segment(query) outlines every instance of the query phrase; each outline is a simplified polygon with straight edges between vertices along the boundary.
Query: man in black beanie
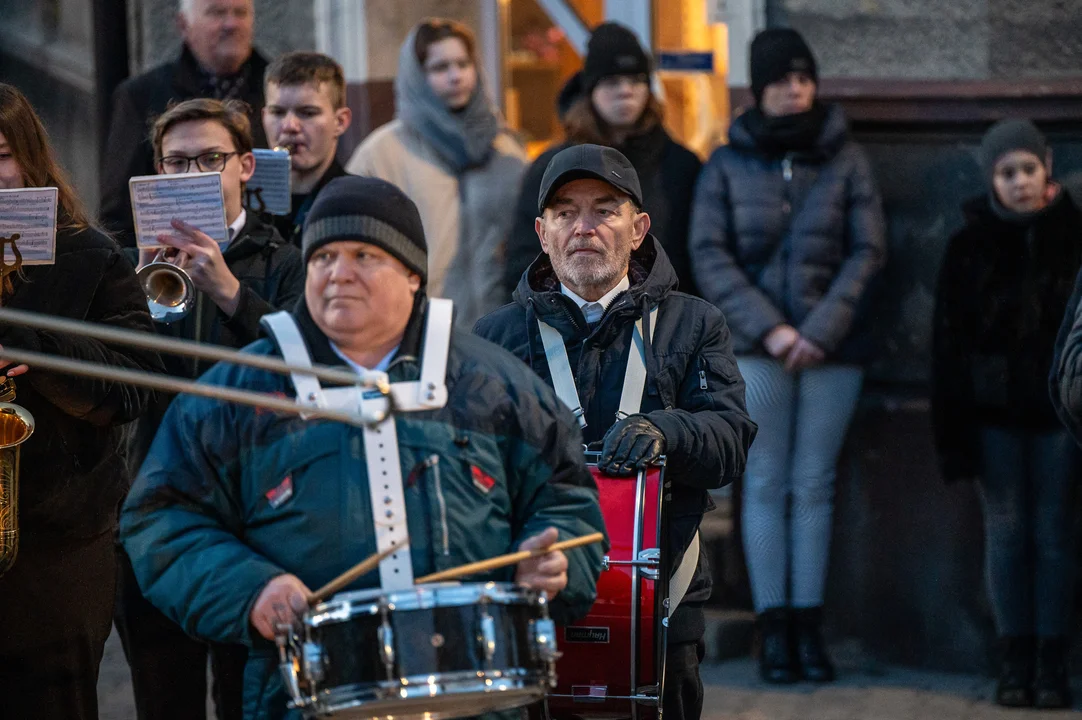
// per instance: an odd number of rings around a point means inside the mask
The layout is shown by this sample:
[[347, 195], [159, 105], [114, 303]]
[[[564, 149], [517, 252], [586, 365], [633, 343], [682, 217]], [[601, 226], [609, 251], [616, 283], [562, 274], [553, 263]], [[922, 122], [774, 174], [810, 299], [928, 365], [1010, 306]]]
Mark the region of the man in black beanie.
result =
[[[521, 549], [545, 549], [558, 540], [605, 531], [594, 482], [584, 463], [579, 426], [551, 389], [518, 360], [490, 342], [453, 330], [449, 301], [425, 301], [426, 243], [417, 207], [398, 188], [374, 177], [342, 177], [329, 182], [315, 199], [303, 227], [303, 254], [308, 269], [304, 297], [293, 310], [264, 317], [270, 336], [246, 348], [251, 355], [282, 356], [294, 365], [325, 365], [358, 372], [358, 385], [325, 388], [311, 375], [284, 376], [230, 364], [216, 365], [203, 379], [208, 384], [285, 396], [314, 407], [369, 408], [361, 377], [389, 380], [395, 401], [391, 417], [373, 426], [291, 416], [182, 394], [173, 403], [124, 507], [121, 535], [146, 598], [190, 633], [209, 640], [249, 644], [245, 718], [287, 718], [287, 701], [310, 702], [289, 692], [277, 664], [274, 642], [281, 626], [295, 624], [308, 608], [310, 592], [376, 552], [405, 546], [346, 589], [380, 587], [386, 591], [412, 588], [416, 577]], [[591, 609], [606, 542], [568, 552], [549, 551], [504, 570], [477, 576], [477, 580], [513, 581], [546, 593], [553, 618], [567, 623]]]
[[616, 148], [633, 164], [642, 185], [643, 209], [651, 215], [654, 235], [665, 250], [675, 270], [681, 291], [696, 295], [687, 252], [687, 237], [694, 185], [702, 164], [695, 154], [671, 138], [663, 126], [663, 107], [651, 91], [652, 58], [629, 28], [610, 22], [599, 25], [591, 34], [582, 71], [570, 79], [560, 93], [557, 106], [567, 141], [547, 150], [530, 166], [524, 177], [508, 241], [504, 286], [509, 300], [525, 270], [542, 251], [533, 227], [537, 216], [536, 201], [545, 169], [558, 152], [572, 145], [593, 144]]

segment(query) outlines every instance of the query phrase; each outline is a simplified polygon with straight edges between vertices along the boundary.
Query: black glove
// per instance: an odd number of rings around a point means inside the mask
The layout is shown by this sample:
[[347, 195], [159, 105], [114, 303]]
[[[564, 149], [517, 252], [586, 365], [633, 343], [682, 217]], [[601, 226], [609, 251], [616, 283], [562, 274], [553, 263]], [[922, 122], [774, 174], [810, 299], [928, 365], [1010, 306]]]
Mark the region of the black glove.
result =
[[660, 458], [665, 450], [665, 438], [660, 429], [644, 415], [632, 415], [617, 422], [606, 434], [598, 464], [598, 468], [604, 473], [614, 476], [630, 476]]

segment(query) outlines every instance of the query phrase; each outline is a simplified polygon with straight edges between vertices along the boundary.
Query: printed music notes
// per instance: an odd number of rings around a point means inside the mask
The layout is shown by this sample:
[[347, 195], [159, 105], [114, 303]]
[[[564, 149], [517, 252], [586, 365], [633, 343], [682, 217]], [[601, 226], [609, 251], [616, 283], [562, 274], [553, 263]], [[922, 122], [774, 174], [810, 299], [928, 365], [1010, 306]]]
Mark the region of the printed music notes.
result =
[[15, 235], [14, 244], [19, 253], [22, 265], [39, 265], [52, 264], [55, 259], [58, 190], [50, 187], [9, 190], [0, 190], [0, 238], [4, 239], [1, 265], [14, 266], [17, 260], [11, 246]]
[[291, 163], [288, 151], [257, 148], [252, 151], [256, 161], [253, 175], [246, 183], [247, 207], [258, 212], [267, 212], [274, 215], [288, 215], [291, 209]]
[[197, 228], [219, 243], [226, 243], [229, 239], [222, 192], [220, 172], [132, 177], [129, 184], [138, 247], [150, 249], [160, 247], [156, 239], [159, 234], [171, 234], [175, 232], [170, 223], [174, 219], [179, 219]]

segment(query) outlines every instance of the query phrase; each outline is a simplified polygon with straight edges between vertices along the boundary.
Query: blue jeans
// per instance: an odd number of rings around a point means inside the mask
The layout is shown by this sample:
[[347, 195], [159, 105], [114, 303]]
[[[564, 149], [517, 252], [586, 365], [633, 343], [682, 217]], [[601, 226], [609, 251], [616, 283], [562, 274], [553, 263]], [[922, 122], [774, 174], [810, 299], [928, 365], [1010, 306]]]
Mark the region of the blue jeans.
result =
[[755, 608], [758, 612], [775, 607], [816, 607], [822, 605], [829, 556], [837, 460], [860, 395], [864, 373], [858, 366], [826, 365], [791, 374], [776, 360], [759, 357], [740, 357], [737, 362], [746, 384], [746, 402], [750, 417], [760, 428], [749, 453], [744, 480], [742, 519], [744, 545]]
[[1067, 635], [1070, 628], [1071, 606], [1074, 578], [1074, 491], [1076, 479], [1077, 446], [1066, 430], [1038, 432], [991, 427], [984, 427], [981, 432], [983, 468], [980, 484], [985, 526], [985, 556], [987, 580], [998, 634], [1002, 637], [1028, 635], [1045, 637]]

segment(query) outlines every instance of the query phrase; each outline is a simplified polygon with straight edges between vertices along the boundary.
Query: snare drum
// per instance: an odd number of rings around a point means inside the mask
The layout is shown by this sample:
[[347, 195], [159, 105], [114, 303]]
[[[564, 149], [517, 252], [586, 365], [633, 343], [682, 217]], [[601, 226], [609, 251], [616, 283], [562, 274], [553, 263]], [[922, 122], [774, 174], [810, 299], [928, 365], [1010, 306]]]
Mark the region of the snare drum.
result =
[[648, 468], [633, 478], [612, 478], [597, 470], [598, 453], [587, 453], [587, 462], [598, 486], [601, 507], [611, 545], [597, 587], [597, 598], [589, 614], [579, 622], [557, 628], [562, 656], [556, 665], [558, 684], [546, 703], [549, 717], [656, 718], [664, 684], [665, 643], [667, 635], [665, 599], [668, 595], [669, 559], [661, 554], [664, 464]]
[[441, 583], [388, 593], [378, 589], [342, 593], [306, 612], [297, 634], [279, 639], [281, 670], [293, 708], [300, 708], [306, 717], [428, 719], [458, 718], [522, 706], [540, 700], [554, 683], [555, 627], [549, 617], [545, 595], [506, 583], [477, 584]]

